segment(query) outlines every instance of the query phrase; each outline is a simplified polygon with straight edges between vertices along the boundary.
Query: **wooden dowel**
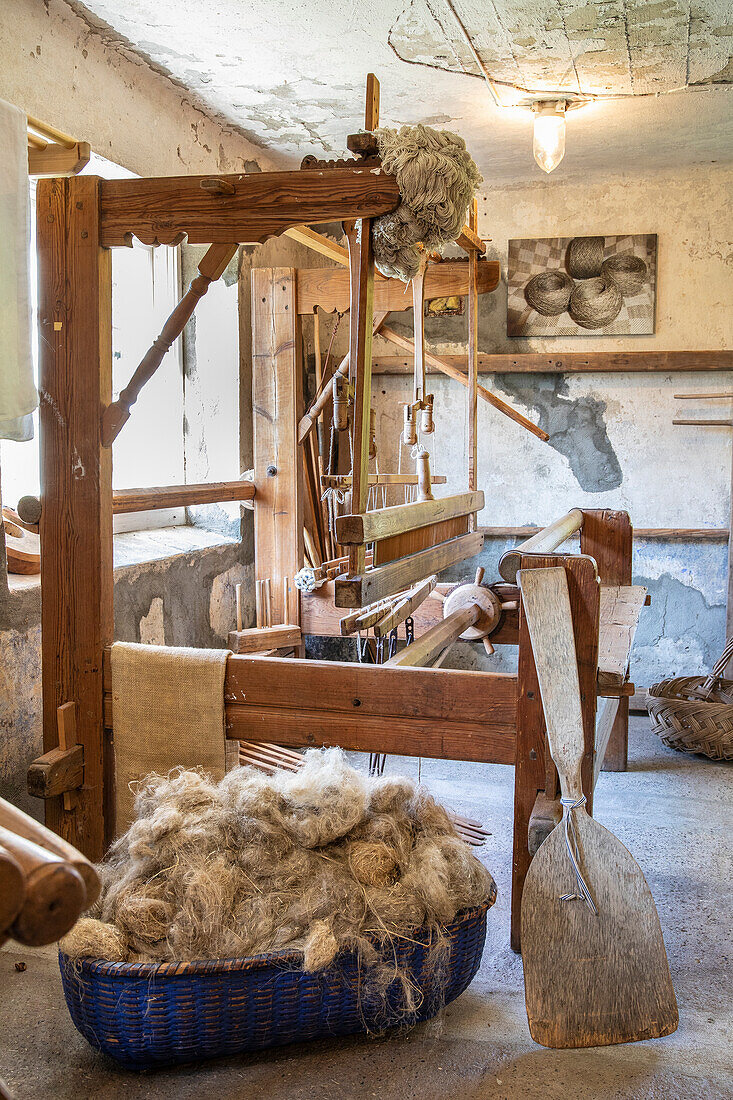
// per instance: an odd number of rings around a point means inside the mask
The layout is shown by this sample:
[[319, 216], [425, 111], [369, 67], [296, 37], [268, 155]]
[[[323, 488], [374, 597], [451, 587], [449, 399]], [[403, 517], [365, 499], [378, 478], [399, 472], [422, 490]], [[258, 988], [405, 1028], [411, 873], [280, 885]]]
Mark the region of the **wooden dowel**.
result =
[[21, 910], [25, 901], [25, 881], [21, 867], [8, 850], [0, 845], [0, 935], [4, 933], [14, 922]]
[[83, 880], [76, 870], [53, 853], [0, 826], [0, 845], [7, 850], [20, 867], [24, 877], [26, 894], [23, 906], [11, 927], [12, 936], [26, 946], [40, 946], [57, 941], [70, 930], [85, 906], [86, 892]]
[[[114, 515], [224, 502], [243, 502], [255, 499], [256, 489], [252, 481], [232, 481], [145, 488], [134, 488], [114, 491], [112, 509]], [[18, 500], [19, 517], [25, 526], [37, 525], [42, 506], [38, 497], [27, 495]], [[39, 517], [31, 520], [32, 515]]]
[[127, 386], [121, 391], [117, 400], [112, 402], [104, 411], [102, 417], [102, 445], [109, 448], [129, 418], [132, 405], [136, 402], [142, 389], [158, 369], [175, 339], [179, 337], [192, 315], [199, 300], [207, 291], [211, 283], [221, 276], [238, 249], [238, 244], [212, 244], [198, 266], [199, 273], [168, 318], [160, 333], [136, 368]]
[[676, 426], [724, 426], [728, 427], [733, 425], [733, 419], [673, 419], [672, 424]]
[[427, 256], [423, 254], [418, 272], [412, 279], [414, 351], [413, 402], [422, 403], [425, 398], [425, 372], [424, 313], [424, 299], [425, 277], [427, 265]]
[[421, 667], [429, 665], [469, 627], [475, 623], [481, 613], [480, 607], [474, 604], [470, 607], [455, 611], [385, 663], [385, 667]]
[[510, 583], [516, 583], [517, 572], [519, 568], [522, 554], [537, 553], [551, 553], [564, 543], [570, 536], [579, 531], [583, 523], [583, 512], [579, 509], [572, 509], [568, 513], [544, 528], [524, 542], [518, 547], [504, 554], [499, 563], [499, 571], [501, 576]]
[[733, 392], [706, 392], [704, 393], [698, 393], [676, 394], [673, 395], [675, 399], [685, 400], [704, 399], [733, 399]]
[[92, 906], [101, 893], [101, 883], [95, 866], [74, 847], [65, 840], [7, 801], [0, 799], [0, 826], [44, 848], [57, 856], [72, 867], [82, 878], [86, 892], [86, 907]]
[[70, 149], [74, 147], [77, 143], [77, 139], [32, 116], [27, 115], [27, 126], [29, 130], [33, 130], [49, 142], [55, 143]]
[[[477, 393], [492, 406], [545, 442], [549, 439], [549, 435], [531, 421], [481, 385], [477, 384]], [[465, 386], [469, 386], [469, 379], [462, 371], [454, 367], [445, 359], [425, 351], [425, 361], [435, 367], [443, 373], [456, 380]], [[383, 325], [380, 330], [382, 335], [398, 346], [414, 354], [414, 342], [398, 333], [392, 329]]]
[[266, 619], [265, 626], [269, 627], [273, 626], [273, 608], [271, 588], [271, 580], [269, 577], [264, 580], [265, 594], [265, 599]]
[[243, 630], [242, 603], [242, 582], [235, 584], [236, 621], [236, 628], [238, 632]]

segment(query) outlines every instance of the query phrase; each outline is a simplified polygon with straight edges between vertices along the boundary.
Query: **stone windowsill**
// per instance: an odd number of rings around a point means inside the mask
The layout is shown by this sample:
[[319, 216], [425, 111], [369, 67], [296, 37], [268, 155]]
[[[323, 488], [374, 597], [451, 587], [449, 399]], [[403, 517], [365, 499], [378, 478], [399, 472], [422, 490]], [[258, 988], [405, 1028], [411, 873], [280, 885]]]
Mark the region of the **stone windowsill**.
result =
[[[114, 534], [114, 568], [116, 569], [153, 562], [218, 546], [236, 543], [236, 539], [223, 534], [188, 525], [180, 525]], [[40, 586], [40, 575], [28, 576], [8, 573], [8, 585], [11, 592], [20, 592]]]

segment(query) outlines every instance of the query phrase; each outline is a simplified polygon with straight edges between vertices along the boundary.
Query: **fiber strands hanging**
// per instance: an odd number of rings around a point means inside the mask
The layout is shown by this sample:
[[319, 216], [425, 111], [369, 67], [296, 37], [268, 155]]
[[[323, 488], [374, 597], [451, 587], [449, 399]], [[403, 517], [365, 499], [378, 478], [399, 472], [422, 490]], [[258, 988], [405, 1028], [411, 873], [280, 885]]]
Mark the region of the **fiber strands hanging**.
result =
[[417, 274], [420, 262], [419, 242], [428, 250], [435, 250], [458, 237], [464, 224], [467, 209], [482, 178], [462, 139], [451, 131], [434, 129], [421, 125], [397, 129], [381, 128], [376, 131], [383, 171], [395, 175], [402, 201], [393, 213], [374, 219], [372, 235], [376, 267], [383, 275], [408, 281]]
[[490, 874], [457, 835], [444, 809], [421, 787], [404, 777], [372, 778], [351, 768], [340, 749], [309, 750], [301, 770], [266, 775], [257, 768], [236, 767], [217, 786], [199, 771], [178, 771], [167, 776], [149, 775], [136, 795], [136, 821], [114, 844], [101, 868], [103, 892], [95, 907], [60, 944], [70, 957], [90, 956], [130, 962], [244, 957], [285, 948], [302, 950], [304, 971], [322, 971], [343, 948], [358, 951], [365, 997], [384, 999], [397, 981], [406, 1014], [415, 1010], [421, 996], [396, 966], [390, 944], [424, 926], [431, 930], [436, 974], [445, 967], [449, 942], [443, 928], [460, 910], [494, 900], [496, 890]]

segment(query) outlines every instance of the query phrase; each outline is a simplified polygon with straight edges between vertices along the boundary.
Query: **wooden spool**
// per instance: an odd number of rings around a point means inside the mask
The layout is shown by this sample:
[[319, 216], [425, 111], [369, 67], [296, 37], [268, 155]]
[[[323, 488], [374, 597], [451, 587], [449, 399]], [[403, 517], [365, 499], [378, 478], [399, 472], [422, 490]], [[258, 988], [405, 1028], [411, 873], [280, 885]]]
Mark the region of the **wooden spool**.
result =
[[8, 517], [7, 511], [3, 508], [3, 523], [5, 531], [5, 538], [8, 572], [15, 574], [31, 575], [40, 573], [40, 540], [39, 536], [26, 530]]
[[502, 611], [501, 601], [491, 589], [482, 585], [483, 569], [478, 569], [475, 583], [462, 585], [453, 590], [446, 598], [443, 604], [444, 618], [457, 611], [476, 606], [480, 607], [480, 613], [474, 624], [470, 626], [459, 636], [461, 640], [475, 641], [486, 637], [497, 627]]

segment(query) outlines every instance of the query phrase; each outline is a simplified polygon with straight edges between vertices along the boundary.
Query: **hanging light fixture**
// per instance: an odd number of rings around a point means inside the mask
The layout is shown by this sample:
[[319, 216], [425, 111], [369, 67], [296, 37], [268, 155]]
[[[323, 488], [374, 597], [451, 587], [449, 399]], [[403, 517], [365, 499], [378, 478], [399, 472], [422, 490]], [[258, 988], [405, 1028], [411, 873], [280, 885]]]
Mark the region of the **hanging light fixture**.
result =
[[567, 104], [565, 98], [555, 100], [540, 100], [533, 104], [534, 116], [533, 152], [535, 161], [542, 170], [549, 174], [559, 165], [565, 154], [566, 123], [565, 116]]

